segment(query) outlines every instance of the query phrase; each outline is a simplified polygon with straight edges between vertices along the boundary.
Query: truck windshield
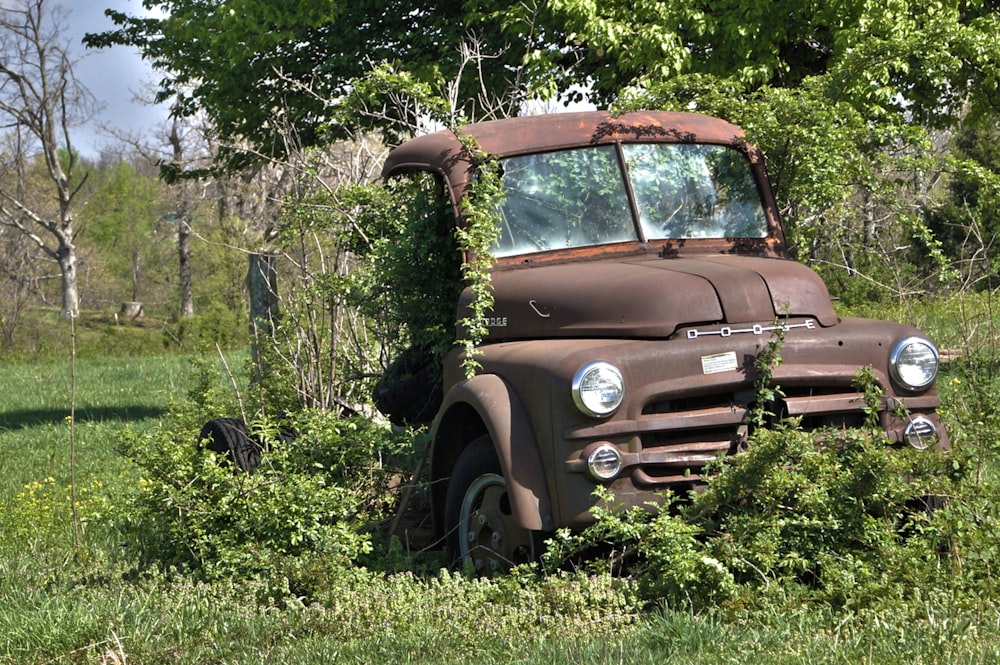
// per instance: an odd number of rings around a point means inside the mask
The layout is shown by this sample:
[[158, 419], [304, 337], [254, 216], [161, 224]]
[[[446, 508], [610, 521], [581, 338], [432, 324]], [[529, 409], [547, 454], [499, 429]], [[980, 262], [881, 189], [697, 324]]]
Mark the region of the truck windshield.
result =
[[[725, 146], [700, 144], [639, 143], [621, 145], [622, 165], [615, 145], [605, 145], [501, 159], [505, 196], [501, 209], [501, 237], [493, 252], [497, 257], [559, 249], [640, 240], [710, 238], [760, 238], [766, 236], [768, 229], [760, 198], [745, 156]], [[639, 220], [633, 220], [624, 178], [630, 178]]]

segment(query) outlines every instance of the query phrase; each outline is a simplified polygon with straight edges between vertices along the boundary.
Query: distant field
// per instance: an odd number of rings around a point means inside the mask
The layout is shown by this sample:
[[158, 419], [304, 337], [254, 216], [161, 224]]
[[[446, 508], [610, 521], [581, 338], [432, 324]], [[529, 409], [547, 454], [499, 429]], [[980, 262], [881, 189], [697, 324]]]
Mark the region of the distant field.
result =
[[[125, 462], [114, 452], [115, 433], [123, 426], [144, 427], [154, 424], [165, 412], [171, 400], [183, 395], [190, 371], [190, 359], [182, 356], [88, 359], [77, 363], [76, 431], [78, 471], [85, 477], [111, 478], [123, 471]], [[72, 378], [69, 359], [63, 362], [5, 364], [0, 370], [0, 486], [0, 498], [10, 498], [26, 483], [48, 477], [64, 483], [69, 478], [69, 424]]]

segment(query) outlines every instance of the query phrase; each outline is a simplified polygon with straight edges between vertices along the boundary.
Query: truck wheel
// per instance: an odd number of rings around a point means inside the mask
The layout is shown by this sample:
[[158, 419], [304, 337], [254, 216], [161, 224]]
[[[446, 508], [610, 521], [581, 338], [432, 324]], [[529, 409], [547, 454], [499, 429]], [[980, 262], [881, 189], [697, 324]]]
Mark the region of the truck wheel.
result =
[[458, 458], [448, 485], [445, 512], [448, 548], [451, 559], [459, 568], [471, 564], [476, 575], [488, 576], [509, 570], [514, 565], [533, 561], [541, 550], [540, 534], [521, 527], [513, 513], [505, 478], [489, 436], [482, 436], [469, 445]]
[[261, 446], [258, 442], [251, 438], [244, 422], [234, 418], [221, 418], [208, 421], [203, 427], [199, 435], [199, 442], [205, 442], [206, 449], [225, 454], [241, 471], [252, 472], [260, 463]]
[[376, 408], [390, 419], [393, 424], [408, 425], [428, 423], [432, 420], [443, 400], [441, 357], [426, 346], [411, 346], [393, 360], [375, 386], [373, 393]]

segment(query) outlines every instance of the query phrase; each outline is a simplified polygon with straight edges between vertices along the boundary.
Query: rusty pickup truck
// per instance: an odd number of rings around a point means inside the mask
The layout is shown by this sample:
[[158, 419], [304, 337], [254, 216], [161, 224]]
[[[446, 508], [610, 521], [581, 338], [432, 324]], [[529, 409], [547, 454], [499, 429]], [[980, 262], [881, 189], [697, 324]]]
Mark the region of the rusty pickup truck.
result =
[[[463, 352], [457, 345], [444, 356], [431, 422], [430, 482], [433, 518], [454, 559], [486, 575], [537, 556], [543, 533], [589, 523], [597, 485], [605, 485], [624, 504], [640, 504], [668, 489], [683, 493], [703, 483], [702, 468], [718, 456], [738, 453], [755, 427], [749, 416], [757, 398], [755, 358], [781, 332], [780, 362], [771, 379], [781, 388], [767, 412], [799, 419], [801, 428], [852, 427], [863, 423], [866, 405], [854, 382], [860, 369], [868, 368], [884, 392], [878, 414], [886, 435], [896, 446], [946, 447], [949, 442], [937, 414], [936, 376], [940, 357], [933, 343], [912, 327], [889, 322], [839, 317], [823, 282], [812, 270], [790, 258], [761, 152], [747, 142], [740, 128], [720, 119], [689, 113], [649, 112], [581, 112], [515, 118], [471, 124], [458, 130], [427, 134], [404, 143], [389, 154], [382, 175], [389, 179], [418, 173], [435, 181], [452, 224], [463, 225], [462, 201], [476, 172], [472, 144], [499, 164], [504, 191], [491, 277], [495, 302], [485, 321], [489, 332], [477, 350], [481, 370], [469, 379], [462, 368]], [[457, 322], [468, 314], [469, 289], [456, 302]]]

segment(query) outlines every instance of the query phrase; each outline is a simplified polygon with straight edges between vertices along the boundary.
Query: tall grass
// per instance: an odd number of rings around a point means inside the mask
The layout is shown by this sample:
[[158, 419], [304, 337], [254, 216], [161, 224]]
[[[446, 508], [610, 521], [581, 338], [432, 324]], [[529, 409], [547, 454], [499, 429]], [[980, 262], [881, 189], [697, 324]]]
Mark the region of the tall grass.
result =
[[[73, 546], [68, 493], [69, 359], [0, 365], [0, 603], [0, 664], [101, 663], [413, 663], [804, 663], [984, 663], [1000, 661], [1000, 607], [992, 594], [955, 596], [944, 589], [916, 589], [910, 601], [879, 605], [877, 610], [849, 611], [808, 602], [775, 588], [757, 605], [728, 604], [699, 611], [641, 604], [629, 580], [562, 572], [541, 578], [532, 573], [491, 581], [472, 581], [453, 574], [327, 570], [321, 592], [308, 600], [282, 595], [258, 604], [259, 583], [233, 578], [207, 584], [170, 568], [138, 571], [133, 551], [108, 517], [139, 484], [138, 471], [116, 451], [122, 429], [154, 428], [189, 388], [189, 357], [163, 356], [84, 358], [77, 367], [78, 510], [84, 529], [80, 547]], [[954, 385], [954, 400], [967, 399], [961, 380]]]

